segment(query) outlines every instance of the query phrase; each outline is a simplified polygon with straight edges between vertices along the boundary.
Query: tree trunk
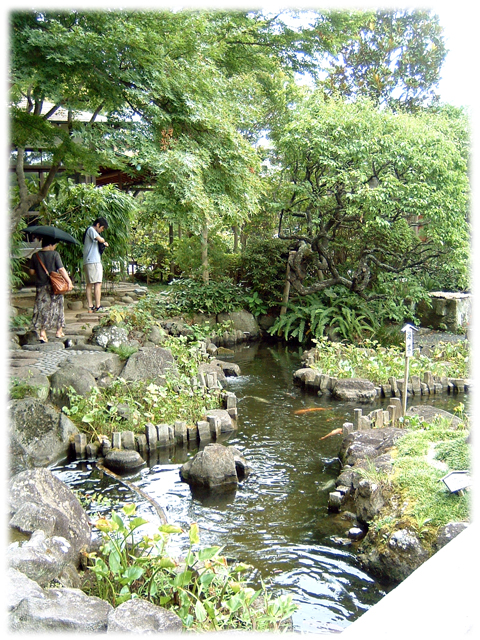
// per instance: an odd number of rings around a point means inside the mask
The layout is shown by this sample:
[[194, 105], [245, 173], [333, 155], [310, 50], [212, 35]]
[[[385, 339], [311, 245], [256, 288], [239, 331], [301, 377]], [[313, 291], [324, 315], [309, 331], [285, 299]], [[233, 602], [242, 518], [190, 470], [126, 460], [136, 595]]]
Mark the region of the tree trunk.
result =
[[205, 283], [209, 283], [209, 277], [208, 254], [208, 227], [206, 223], [202, 228], [201, 239], [201, 250], [202, 272], [202, 278]]
[[290, 272], [290, 263], [291, 262], [287, 261], [286, 275], [285, 282], [282, 299], [282, 304], [280, 312], [280, 315], [284, 315], [286, 314], [289, 297], [290, 285], [290, 278], [289, 280]]
[[234, 242], [233, 253], [235, 254], [239, 253], [239, 229], [238, 225], [236, 225], [232, 227], [234, 238]]

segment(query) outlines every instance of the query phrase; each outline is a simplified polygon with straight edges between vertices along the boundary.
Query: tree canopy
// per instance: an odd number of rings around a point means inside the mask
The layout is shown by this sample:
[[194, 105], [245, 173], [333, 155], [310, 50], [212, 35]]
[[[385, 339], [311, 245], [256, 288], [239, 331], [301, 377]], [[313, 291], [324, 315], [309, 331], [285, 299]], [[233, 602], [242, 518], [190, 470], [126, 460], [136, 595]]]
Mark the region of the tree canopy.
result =
[[436, 90], [440, 77], [441, 66], [447, 53], [443, 37], [443, 32], [437, 16], [422, 10], [401, 9], [403, 10], [378, 10], [373, 14], [367, 15], [356, 37], [348, 40], [335, 55], [330, 58], [331, 62], [326, 79], [321, 83], [327, 93], [341, 95], [349, 99], [361, 97], [368, 97], [374, 104], [388, 106], [392, 109], [414, 111], [422, 107], [429, 106], [439, 100]]

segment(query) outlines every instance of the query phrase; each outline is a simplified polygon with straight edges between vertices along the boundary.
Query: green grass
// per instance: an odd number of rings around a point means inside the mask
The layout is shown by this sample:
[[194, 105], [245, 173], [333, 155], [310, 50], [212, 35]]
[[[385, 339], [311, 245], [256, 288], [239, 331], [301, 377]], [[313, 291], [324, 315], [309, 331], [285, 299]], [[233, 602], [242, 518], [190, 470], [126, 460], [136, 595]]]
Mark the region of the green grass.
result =
[[[454, 521], [468, 521], [470, 510], [470, 497], [467, 491], [463, 495], [451, 493], [441, 480], [448, 473], [453, 470], [470, 470], [470, 447], [466, 441], [467, 429], [461, 428], [454, 430], [447, 429], [445, 420], [437, 419], [432, 424], [420, 423], [411, 423], [412, 430], [398, 441], [393, 453], [394, 463], [392, 476], [388, 477], [388, 488], [401, 507], [391, 505], [382, 511], [379, 518], [375, 519], [372, 525], [377, 532], [381, 529], [387, 531], [395, 529], [400, 521], [414, 529], [427, 546], [435, 541], [438, 528]], [[446, 468], [436, 468], [435, 460], [445, 463]]]

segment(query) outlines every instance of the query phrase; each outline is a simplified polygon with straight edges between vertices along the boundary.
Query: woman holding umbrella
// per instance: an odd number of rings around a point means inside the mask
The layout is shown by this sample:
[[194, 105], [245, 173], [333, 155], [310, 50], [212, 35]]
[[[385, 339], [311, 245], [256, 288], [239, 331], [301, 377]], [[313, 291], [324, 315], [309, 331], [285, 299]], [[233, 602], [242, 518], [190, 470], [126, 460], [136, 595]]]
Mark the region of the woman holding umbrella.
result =
[[73, 288], [72, 282], [63, 264], [60, 256], [56, 249], [58, 242], [50, 236], [41, 236], [42, 248], [31, 257], [29, 273], [36, 276], [36, 294], [32, 322], [32, 328], [38, 333], [40, 342], [44, 343], [48, 342], [46, 330], [55, 329], [57, 338], [64, 337], [63, 327], [65, 326], [64, 303], [64, 296], [60, 294], [54, 294], [51, 285], [49, 275], [51, 271], [59, 271], [69, 283], [69, 291]]

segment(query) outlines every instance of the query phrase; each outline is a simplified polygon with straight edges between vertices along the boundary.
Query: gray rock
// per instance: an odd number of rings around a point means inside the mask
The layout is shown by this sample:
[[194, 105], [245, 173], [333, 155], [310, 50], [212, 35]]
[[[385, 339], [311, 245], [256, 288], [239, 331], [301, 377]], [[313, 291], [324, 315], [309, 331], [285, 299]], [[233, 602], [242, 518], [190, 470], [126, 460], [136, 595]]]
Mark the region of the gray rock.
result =
[[222, 313], [217, 315], [217, 321], [219, 324], [226, 323], [232, 323], [234, 331], [240, 331], [245, 337], [245, 339], [254, 339], [260, 336], [260, 328], [254, 316], [249, 311], [242, 310], [242, 311], [227, 313]]
[[132, 473], [137, 470], [145, 464], [144, 460], [138, 452], [130, 449], [124, 450], [112, 450], [108, 452], [104, 459], [104, 466], [114, 472], [119, 474]]
[[212, 362], [208, 363], [201, 363], [198, 368], [198, 373], [203, 374], [206, 378], [206, 374], [211, 373], [216, 373], [217, 379], [220, 383], [224, 383], [226, 381], [226, 377], [222, 367]]
[[41, 586], [45, 586], [60, 575], [71, 559], [71, 545], [64, 537], [56, 536], [47, 538], [42, 530], [37, 530], [32, 535], [30, 539], [22, 544], [15, 542], [9, 545], [7, 552], [7, 562], [10, 567], [21, 572]]
[[217, 417], [220, 421], [221, 429], [221, 433], [228, 433], [234, 431], [236, 427], [232, 419], [227, 410], [221, 409], [209, 409], [206, 414], [207, 419], [210, 417]]
[[51, 395], [52, 401], [57, 407], [62, 408], [63, 406], [70, 407], [70, 402], [68, 393], [71, 386], [77, 394], [81, 396], [87, 396], [96, 385], [96, 381], [93, 375], [84, 367], [69, 363], [65, 364], [55, 371], [51, 377]]
[[339, 452], [339, 456], [344, 465], [351, 466], [362, 460], [372, 460], [387, 453], [397, 440], [405, 435], [405, 429], [389, 427], [374, 429], [363, 431], [355, 431], [348, 435], [343, 441]]
[[158, 326], [154, 325], [151, 329], [148, 335], [148, 340], [154, 344], [159, 345], [164, 341], [165, 337], [165, 332]]
[[372, 520], [381, 510], [385, 503], [382, 491], [379, 485], [368, 479], [366, 478], [360, 480], [355, 496], [355, 503], [356, 513], [359, 521], [366, 523]]
[[216, 359], [211, 360], [211, 364], [221, 368], [222, 371], [225, 377], [236, 377], [241, 375], [241, 371], [239, 365], [235, 363], [231, 362], [227, 362]]
[[100, 351], [101, 352], [91, 351], [87, 353], [77, 351], [77, 353], [72, 352], [65, 360], [65, 365], [73, 365], [80, 366], [90, 372], [96, 381], [106, 375], [118, 376], [124, 365], [120, 357], [115, 353]]
[[9, 621], [10, 630], [16, 632], [71, 632], [80, 633], [107, 632], [108, 616], [113, 609], [111, 605], [105, 601], [93, 596], [89, 596], [77, 589], [50, 589], [44, 592], [43, 597], [34, 597], [22, 600], [14, 611], [10, 612]]
[[214, 489], [223, 488], [228, 489], [235, 488], [238, 484], [238, 478], [236, 468], [234, 453], [231, 448], [216, 443], [206, 444], [204, 449], [195, 455], [194, 458], [186, 462], [180, 469], [180, 473], [182, 480], [195, 487], [203, 487], [209, 489]]
[[17, 474], [10, 482], [10, 509], [11, 515], [10, 526], [25, 534], [31, 534], [36, 530], [45, 527], [45, 523], [49, 520], [51, 524], [46, 535], [63, 537], [71, 544], [70, 559], [77, 564], [82, 552], [90, 546], [91, 534], [88, 518], [82, 506], [70, 489], [47, 469], [36, 469]]
[[26, 351], [44, 352], [48, 352], [64, 350], [64, 342], [60, 341], [51, 341], [47, 343], [42, 343], [38, 342], [33, 344], [23, 344], [22, 349]]
[[172, 354], [169, 350], [158, 347], [143, 347], [137, 352], [130, 356], [121, 373], [121, 377], [128, 381], [150, 380], [160, 385], [164, 384], [166, 376], [171, 377], [177, 375], [177, 368]]
[[17, 608], [21, 601], [30, 598], [44, 598], [44, 592], [38, 583], [31, 579], [21, 572], [13, 568], [9, 568], [6, 573], [6, 578], [5, 593], [7, 596], [7, 610], [11, 611]]
[[469, 526], [469, 522], [451, 522], [444, 526], [439, 528], [437, 535], [437, 539], [435, 543], [435, 546], [437, 550], [445, 546], [448, 542], [454, 538], [465, 529]]
[[376, 392], [374, 384], [371, 381], [362, 379], [337, 379], [334, 384], [331, 391], [332, 396], [336, 399], [346, 401], [352, 401], [362, 403], [369, 403], [376, 399]]
[[67, 456], [70, 446], [70, 437], [79, 432], [76, 426], [63, 414], [54, 408], [37, 399], [26, 398], [19, 400], [11, 400], [9, 407], [10, 420], [9, 424], [10, 446], [10, 470], [12, 475], [31, 468], [48, 466], [59, 461]]
[[98, 325], [93, 327], [90, 342], [105, 349], [111, 346], [118, 347], [123, 344], [128, 344], [129, 339], [128, 336], [128, 332], [125, 328], [116, 326], [102, 326]]
[[147, 634], [160, 633], [173, 633], [182, 631], [182, 621], [176, 614], [161, 607], [155, 605], [145, 600], [137, 598], [126, 601], [110, 612], [108, 618], [108, 626], [107, 633], [115, 633], [122, 632]]
[[48, 377], [43, 374], [34, 366], [28, 366], [24, 365], [16, 367], [14, 371], [11, 371], [11, 377], [16, 379], [24, 385], [27, 389], [27, 395], [38, 399], [43, 402], [47, 400], [50, 390], [50, 383]]
[[386, 545], [383, 540], [376, 542], [376, 535], [370, 529], [363, 541], [358, 558], [362, 566], [370, 572], [391, 582], [400, 582], [413, 573], [430, 555], [413, 532], [406, 529], [401, 529], [392, 533]]
[[234, 456], [235, 465], [238, 479], [241, 481], [242, 480], [249, 476], [251, 472], [251, 468], [247, 461], [242, 454], [236, 447], [231, 446], [229, 447], [232, 451]]

